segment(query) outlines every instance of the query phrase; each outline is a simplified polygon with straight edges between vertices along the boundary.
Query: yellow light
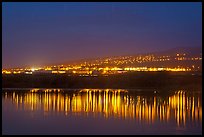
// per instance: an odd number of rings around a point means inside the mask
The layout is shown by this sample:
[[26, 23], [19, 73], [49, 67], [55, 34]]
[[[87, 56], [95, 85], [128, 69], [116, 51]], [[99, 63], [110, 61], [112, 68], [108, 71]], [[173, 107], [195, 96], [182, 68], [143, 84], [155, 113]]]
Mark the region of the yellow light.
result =
[[58, 71], [58, 73], [66, 73], [66, 71]]
[[27, 74], [32, 74], [32, 72], [24, 72]]
[[7, 74], [11, 74], [11, 72], [9, 71], [4, 72]]
[[106, 71], [110, 69], [108, 68], [107, 66], [105, 69]]
[[46, 70], [52, 70], [52, 68], [48, 68], [50, 67], [46, 68], [44, 69]]
[[58, 71], [52, 71], [52, 73], [58, 73]]

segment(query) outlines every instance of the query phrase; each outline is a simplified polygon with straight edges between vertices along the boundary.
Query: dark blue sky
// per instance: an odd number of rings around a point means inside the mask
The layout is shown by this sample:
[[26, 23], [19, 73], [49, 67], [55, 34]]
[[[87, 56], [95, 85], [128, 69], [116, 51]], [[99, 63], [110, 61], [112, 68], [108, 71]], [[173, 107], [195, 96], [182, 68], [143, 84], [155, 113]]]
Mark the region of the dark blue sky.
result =
[[131, 2], [127, 3], [121, 2], [113, 3], [109, 2], [105, 3], [100, 2], [94, 3], [87, 2], [83, 3], [69, 3], [71, 2], [61, 3], [52, 2], [46, 3], [41, 2], [37, 3], [31, 2], [24, 3], [20, 2], [14, 3], [7, 3], [3, 2], [2, 15], [2, 62], [3, 68], [27, 66], [40, 66], [49, 63], [59, 63], [78, 59], [120, 55], [128, 55], [147, 52], [158, 51], [177, 47], [202, 46], [202, 2], [189, 3], [191, 2], [182, 3], [152, 2], [154, 3], [147, 2], [143, 3], [139, 2]]

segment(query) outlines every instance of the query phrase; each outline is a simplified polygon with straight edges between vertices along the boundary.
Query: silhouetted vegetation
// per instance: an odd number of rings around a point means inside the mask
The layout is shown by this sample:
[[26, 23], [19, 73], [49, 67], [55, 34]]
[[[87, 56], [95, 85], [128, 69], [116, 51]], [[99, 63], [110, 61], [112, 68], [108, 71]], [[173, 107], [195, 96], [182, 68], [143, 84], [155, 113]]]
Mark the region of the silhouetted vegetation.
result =
[[2, 87], [5, 88], [124, 88], [128, 89], [145, 88], [159, 89], [164, 88], [179, 88], [184, 87], [193, 88], [197, 88], [201, 89], [202, 87], [202, 75], [193, 75], [189, 73], [167, 72], [132, 72], [134, 73], [120, 74], [113, 75], [107, 76], [88, 76], [84, 77], [76, 76], [69, 76], [65, 74], [57, 75], [52, 74], [42, 75], [27, 75], [23, 74], [15, 75], [2, 75]]

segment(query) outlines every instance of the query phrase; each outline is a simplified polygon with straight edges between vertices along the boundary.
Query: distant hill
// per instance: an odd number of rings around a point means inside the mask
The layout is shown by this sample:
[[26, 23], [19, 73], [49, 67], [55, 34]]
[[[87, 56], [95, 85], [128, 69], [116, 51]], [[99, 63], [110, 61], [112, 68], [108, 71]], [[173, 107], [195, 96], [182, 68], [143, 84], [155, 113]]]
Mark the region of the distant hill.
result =
[[[190, 58], [193, 57], [202, 57], [202, 47], [176, 47], [178, 48], [174, 48], [158, 52], [154, 52], [144, 53], [132, 55], [114, 56], [110, 57], [94, 58], [88, 58], [84, 57], [84, 59], [68, 61], [66, 62], [57, 63], [47, 64], [47, 66], [62, 65], [82, 64], [86, 62], [87, 63], [97, 63], [97, 61], [105, 62], [105, 61], [110, 59], [118, 61], [117, 60], [123, 61], [127, 60], [127, 58], [131, 60], [132, 58], [132, 60], [137, 57], [139, 56], [143, 56], [152, 55], [156, 57], [169, 56], [171, 56], [173, 60], [177, 53], [178, 54], [184, 54], [184, 52], [186, 56]], [[169, 64], [171, 64], [171, 66], [175, 64], [177, 66], [181, 64], [181, 66], [188, 66], [194, 63], [194, 62], [190, 61], [186, 61], [180, 62], [182, 61], [176, 62], [178, 61], [170, 60], [172, 61], [164, 62], [147, 62], [138, 64], [137, 62], [130, 64], [131, 63], [126, 63], [127, 67], [128, 65], [135, 66], [145, 66], [143, 65], [150, 66], [154, 65], [159, 66], [165, 66]], [[202, 65], [200, 65], [201, 61], [199, 62], [195, 62], [197, 63], [202, 67]], [[111, 65], [109, 64], [104, 64], [107, 65]]]
[[199, 55], [202, 54], [202, 47], [176, 47], [178, 48], [174, 48], [159, 52], [152, 52], [151, 54], [161, 55], [166, 54], [170, 55], [179, 53], [183, 53], [187, 54], [191, 56]]

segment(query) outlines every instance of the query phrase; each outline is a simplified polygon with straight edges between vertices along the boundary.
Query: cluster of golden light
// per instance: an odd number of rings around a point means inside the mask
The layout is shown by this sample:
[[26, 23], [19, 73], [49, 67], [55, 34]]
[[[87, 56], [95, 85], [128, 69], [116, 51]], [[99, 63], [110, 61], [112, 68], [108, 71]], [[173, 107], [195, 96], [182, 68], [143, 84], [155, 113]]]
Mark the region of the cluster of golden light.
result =
[[[177, 53], [176, 55], [172, 56], [166, 55], [161, 56], [157, 56], [152, 54], [146, 55], [130, 56], [116, 57], [100, 59], [88, 62], [89, 61], [67, 65], [58, 65], [41, 67], [29, 68], [24, 68], [26, 69], [21, 68], [11, 69], [7, 70], [3, 69], [1, 74], [18, 74], [23, 73], [27, 74], [42, 73], [64, 74], [66, 73], [73, 74], [77, 74], [81, 76], [85, 76], [90, 75], [95, 76], [99, 74], [103, 74], [105, 75], [109, 74], [124, 73], [130, 71], [191, 71], [195, 69], [200, 68], [200, 66], [194, 67], [188, 66], [190, 67], [149, 67], [136, 65], [139, 63], [140, 64], [146, 62], [152, 62], [173, 61], [180, 61], [191, 60], [195, 61], [198, 60], [202, 60], [202, 57], [187, 57], [185, 53]], [[137, 67], [126, 67], [128, 66], [139, 66]]]
[[52, 68], [50, 67], [46, 67], [45, 70], [52, 70]]
[[[77, 68], [68, 69], [67, 71], [63, 69], [61, 70], [44, 70], [38, 71], [38, 69], [33, 69], [26, 71], [16, 71], [2, 70], [2, 74], [21, 74], [19, 73], [31, 74], [39, 72], [43, 73], [50, 72], [48, 73], [59, 74], [71, 73], [73, 74], [90, 75], [95, 72], [97, 72], [101, 74], [114, 74], [122, 72], [135, 71], [191, 71], [192, 69], [188, 67], [187, 68], [181, 67], [176, 67], [172, 68], [166, 67], [127, 67], [123, 68], [115, 67], [107, 67], [103, 68], [102, 67], [98, 68], [94, 68], [76, 69]], [[194, 68], [194, 65], [191, 67]]]
[[202, 58], [200, 57], [193, 57], [195, 58], [191, 58], [191, 60], [202, 60]]
[[121, 89], [104, 89], [106, 90], [102, 89], [83, 89], [78, 92], [83, 92], [92, 93], [96, 92], [100, 93], [101, 92], [106, 92], [117, 93], [124, 92], [122, 93], [127, 93], [128, 91], [129, 90]]
[[147, 55], [130, 56], [120, 57], [114, 57], [110, 58], [100, 59], [93, 61], [82, 63], [81, 64], [90, 66], [95, 65], [95, 66], [100, 65], [106, 64], [107, 65], [116, 65], [116, 66], [120, 65], [133, 64], [137, 63], [152, 62], [156, 61], [160, 62], [165, 61], [182, 60], [202, 60], [202, 58], [200, 57], [187, 58], [185, 53], [177, 53], [176, 55], [168, 56], [170, 55], [165, 55], [159, 56], [151, 54]]
[[188, 57], [187, 59], [186, 54], [176, 54], [176, 57], [174, 59], [179, 61], [182, 60], [180, 61], [185, 60], [194, 60], [194, 61], [198, 60], [202, 60], [202, 57]]
[[63, 91], [60, 89], [46, 89], [40, 88], [42, 89], [35, 88], [33, 89], [31, 89], [30, 92], [33, 93], [38, 92], [36, 93], [41, 92], [45, 93], [54, 92], [55, 93]]
[[52, 73], [55, 74], [63, 74], [67, 72], [63, 70], [62, 70], [53, 70]]
[[12, 72], [8, 70], [2, 70], [2, 74], [11, 74]]
[[140, 55], [135, 57], [131, 56], [121, 57], [109, 58], [100, 60], [98, 61], [97, 59], [97, 64], [101, 65], [102, 64], [104, 63], [107, 64], [119, 65], [131, 63], [131, 64], [135, 63], [139, 63], [151, 61], [155, 58], [154, 57], [153, 55], [146, 55], [144, 56]]
[[184, 68], [180, 67], [170, 68], [166, 67], [168, 68], [162, 67], [157, 67], [159, 68], [155, 67], [135, 67], [137, 68], [132, 67], [130, 68], [124, 68], [124, 70], [129, 71], [191, 71], [191, 69], [189, 68]]
[[[185, 125], [187, 120], [190, 119], [193, 121], [198, 121], [202, 122], [202, 101], [201, 96], [188, 96], [186, 92], [182, 90], [175, 92], [175, 94], [165, 99], [161, 99], [160, 97], [156, 96], [150, 97], [138, 96], [134, 97], [129, 95], [127, 90], [118, 89], [120, 90], [112, 89], [107, 89], [103, 90], [99, 89], [83, 89], [78, 92], [72, 93], [72, 96], [67, 94], [60, 94], [61, 89], [44, 89], [44, 94], [37, 94], [32, 92], [40, 91], [38, 89], [34, 89], [29, 93], [25, 93], [25, 95], [19, 94], [15, 92], [9, 96], [5, 92], [5, 99], [9, 99], [15, 102], [17, 109], [22, 109], [35, 111], [41, 109], [39, 110], [44, 110], [46, 116], [48, 111], [52, 111], [63, 112], [66, 116], [70, 113], [77, 114], [82, 114], [89, 115], [89, 112], [93, 113], [95, 117], [98, 114], [102, 115], [106, 118], [112, 117], [126, 119], [130, 119], [149, 123], [153, 123], [158, 120], [167, 122], [174, 117], [178, 126]], [[60, 92], [57, 94], [50, 94], [51, 91]]]

